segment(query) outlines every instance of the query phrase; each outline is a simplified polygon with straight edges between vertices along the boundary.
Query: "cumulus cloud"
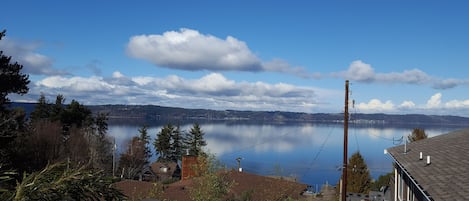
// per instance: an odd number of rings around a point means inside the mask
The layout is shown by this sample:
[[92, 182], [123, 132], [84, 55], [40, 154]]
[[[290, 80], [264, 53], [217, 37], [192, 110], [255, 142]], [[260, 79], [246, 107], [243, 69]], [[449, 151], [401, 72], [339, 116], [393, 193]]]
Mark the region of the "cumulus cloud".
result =
[[441, 93], [437, 93], [430, 97], [426, 103], [422, 108], [423, 109], [427, 111], [431, 110], [440, 111], [440, 113], [446, 113], [450, 115], [458, 115], [467, 116], [467, 115], [469, 111], [469, 99], [463, 100], [451, 100], [447, 101], [447, 102], [443, 101], [443, 94]]
[[387, 112], [395, 110], [394, 105], [391, 101], [382, 102], [381, 100], [376, 99], [372, 99], [367, 103], [360, 103], [356, 106], [360, 111], [369, 112]]
[[439, 107], [441, 103], [441, 99], [442, 95], [441, 93], [438, 93], [434, 95], [427, 101], [426, 107], [429, 108], [437, 108]]
[[124, 76], [121, 72], [117, 71], [115, 71], [114, 73], [113, 71], [112, 77], [115, 78], [123, 78]]
[[464, 108], [469, 109], [469, 99], [467, 100], [452, 100], [445, 103], [445, 107], [448, 108], [453, 108], [457, 109], [460, 108]]
[[306, 76], [306, 71], [304, 68], [291, 66], [288, 62], [280, 59], [274, 59], [271, 61], [263, 61], [251, 51], [246, 43], [231, 36], [228, 36], [224, 39], [207, 34], [203, 34], [196, 30], [184, 28], [177, 31], [169, 31], [159, 35], [139, 35], [131, 37], [127, 45], [127, 54], [132, 57], [140, 59], [146, 60], [160, 67], [193, 71], [203, 70], [218, 71], [269, 71], [293, 74], [299, 76]]
[[192, 108], [229, 109], [252, 110], [273, 110], [307, 112], [318, 106], [318, 97], [316, 88], [296, 86], [284, 83], [271, 84], [262, 82], [235, 81], [227, 78], [219, 73], [211, 73], [196, 79], [187, 79], [174, 75], [163, 77], [129, 77], [117, 71], [109, 77], [101, 77], [97, 76], [87, 77], [51, 76], [38, 81], [34, 82], [28, 95], [35, 101], [41, 92], [47, 92], [49, 96], [54, 96], [60, 93], [69, 99], [86, 100], [85, 104], [150, 104]]
[[402, 102], [399, 106], [399, 108], [406, 109], [411, 109], [415, 107], [417, 105], [412, 101], [406, 101]]
[[469, 112], [469, 100], [451, 100], [447, 102], [444, 102], [442, 93], [436, 93], [430, 97], [426, 102], [421, 104], [417, 104], [412, 101], [407, 100], [396, 106], [389, 100], [384, 102], [378, 99], [373, 99], [366, 103], [359, 103], [356, 107], [360, 112], [371, 113], [389, 112], [390, 113], [420, 113], [435, 114], [458, 115], [467, 116], [467, 112]]
[[367, 82], [371, 82], [376, 80], [376, 75], [373, 68], [372, 68], [370, 64], [366, 64], [360, 60], [356, 60], [358, 61], [353, 61], [350, 65], [348, 70], [346, 71], [340, 72], [335, 75], [337, 75], [346, 79], [356, 81]]
[[351, 63], [346, 71], [337, 72], [332, 74], [333, 77], [338, 77], [349, 80], [354, 81], [368, 83], [382, 83], [391, 84], [402, 83], [406, 84], [429, 85], [436, 89], [446, 89], [453, 88], [460, 85], [469, 85], [469, 80], [453, 79], [441, 79], [433, 77], [422, 71], [418, 69], [406, 70], [402, 72], [376, 73], [374, 68], [369, 64], [365, 63], [360, 60], [356, 60]]
[[161, 67], [173, 68], [187, 70], [199, 70], [203, 69], [210, 70], [224, 70], [259, 71], [262, 69], [261, 62], [249, 49], [245, 42], [239, 40], [233, 37], [229, 36], [225, 39], [221, 39], [214, 36], [202, 34], [195, 30], [187, 29], [181, 29], [178, 31], [170, 31], [166, 32], [161, 35], [140, 35], [131, 37], [127, 46], [127, 53], [133, 57], [147, 60]]
[[42, 45], [37, 42], [26, 42], [13, 40], [9, 38], [5, 37], [0, 40], [0, 46], [4, 53], [4, 54], [12, 57], [12, 62], [16, 61], [24, 67], [23, 71], [28, 74], [45, 75], [63, 75], [67, 74], [66, 72], [53, 68], [53, 60], [46, 56], [37, 52], [37, 49]]

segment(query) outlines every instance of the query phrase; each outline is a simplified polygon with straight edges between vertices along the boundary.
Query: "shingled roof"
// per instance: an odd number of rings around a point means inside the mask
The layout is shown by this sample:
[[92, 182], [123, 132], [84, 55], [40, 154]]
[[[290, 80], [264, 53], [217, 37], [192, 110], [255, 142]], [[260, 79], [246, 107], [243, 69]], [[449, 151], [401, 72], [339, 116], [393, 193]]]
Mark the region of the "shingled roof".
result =
[[[469, 129], [464, 129], [418, 141], [390, 148], [388, 151], [392, 157], [413, 179], [433, 200], [469, 200]], [[427, 156], [430, 156], [431, 163], [427, 165]], [[420, 152], [422, 152], [423, 160], [420, 160]], [[405, 152], [405, 146], [407, 151]]]

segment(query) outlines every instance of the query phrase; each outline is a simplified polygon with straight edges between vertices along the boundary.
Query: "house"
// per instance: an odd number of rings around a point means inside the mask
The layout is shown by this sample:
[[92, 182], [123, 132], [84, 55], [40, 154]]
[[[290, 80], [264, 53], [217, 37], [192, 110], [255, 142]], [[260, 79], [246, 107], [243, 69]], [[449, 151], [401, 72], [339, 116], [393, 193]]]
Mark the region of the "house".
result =
[[150, 165], [150, 169], [154, 176], [154, 178], [149, 180], [156, 181], [167, 181], [172, 179], [176, 179], [176, 180], [180, 179], [181, 175], [181, 170], [179, 166], [176, 162], [155, 162]]
[[394, 169], [394, 177], [392, 181], [393, 200], [404, 201], [412, 201], [416, 200], [420, 201], [439, 200], [469, 200], [469, 128], [421, 140], [398, 146], [385, 150], [395, 162]]

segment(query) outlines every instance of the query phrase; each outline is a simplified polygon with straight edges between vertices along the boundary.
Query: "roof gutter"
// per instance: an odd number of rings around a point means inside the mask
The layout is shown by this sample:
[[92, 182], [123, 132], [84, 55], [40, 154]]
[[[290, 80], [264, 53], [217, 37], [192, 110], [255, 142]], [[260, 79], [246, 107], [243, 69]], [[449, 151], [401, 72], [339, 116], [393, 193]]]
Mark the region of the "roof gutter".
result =
[[413, 178], [407, 171], [396, 159], [390, 152], [389, 154], [391, 157], [400, 168], [407, 176], [412, 182], [414, 185], [422, 194], [426, 199], [427, 200], [431, 201], [433, 200], [430, 195], [427, 194], [423, 189]]

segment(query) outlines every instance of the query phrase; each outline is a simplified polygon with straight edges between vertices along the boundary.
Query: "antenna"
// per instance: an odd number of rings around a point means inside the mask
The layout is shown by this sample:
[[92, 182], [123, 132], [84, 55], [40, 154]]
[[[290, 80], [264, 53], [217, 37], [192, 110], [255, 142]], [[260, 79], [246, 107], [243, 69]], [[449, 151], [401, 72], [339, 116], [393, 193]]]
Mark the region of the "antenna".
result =
[[404, 154], [407, 154], [407, 139], [405, 140], [404, 149]]
[[238, 163], [238, 171], [241, 172], [242, 172], [241, 163], [242, 158], [241, 157], [237, 157], [239, 158], [236, 158], [236, 160]]

